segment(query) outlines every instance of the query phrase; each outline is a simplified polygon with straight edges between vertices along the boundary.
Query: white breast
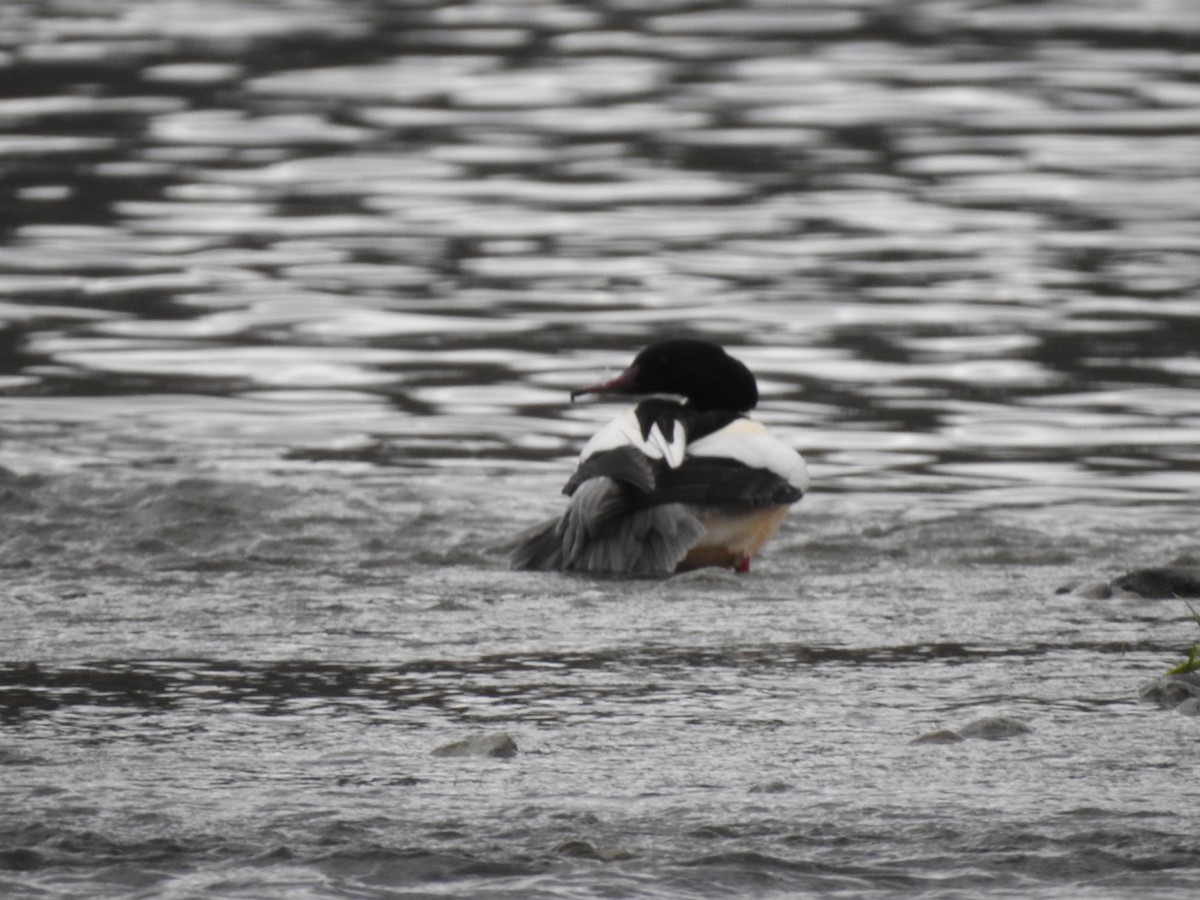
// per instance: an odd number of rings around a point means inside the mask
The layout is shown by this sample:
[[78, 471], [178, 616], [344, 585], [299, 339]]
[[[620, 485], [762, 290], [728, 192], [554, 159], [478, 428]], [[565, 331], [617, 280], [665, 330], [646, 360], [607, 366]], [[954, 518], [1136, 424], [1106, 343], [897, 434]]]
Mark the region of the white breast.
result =
[[594, 435], [583, 448], [580, 455], [581, 462], [596, 453], [625, 446], [632, 446], [651, 459], [664, 459], [670, 467], [675, 468], [682, 464], [687, 446], [686, 431], [681, 421], [676, 420], [672, 441], [667, 439], [657, 424], [652, 426], [647, 436], [643, 437], [640, 423], [632, 407], [608, 424]]
[[766, 469], [785, 479], [788, 483], [802, 491], [807, 491], [809, 484], [807, 466], [802, 456], [795, 450], [772, 435], [762, 424], [747, 418], [739, 418], [722, 429], [705, 436], [687, 446], [688, 456], [715, 457], [733, 459], [749, 467]]

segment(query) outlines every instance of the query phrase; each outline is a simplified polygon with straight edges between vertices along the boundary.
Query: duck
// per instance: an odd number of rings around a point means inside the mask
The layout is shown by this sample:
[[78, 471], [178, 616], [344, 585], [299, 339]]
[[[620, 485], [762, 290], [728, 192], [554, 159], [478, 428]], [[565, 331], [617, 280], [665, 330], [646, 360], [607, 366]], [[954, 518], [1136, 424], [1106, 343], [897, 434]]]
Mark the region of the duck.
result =
[[791, 508], [810, 488], [805, 458], [748, 415], [759, 403], [758, 385], [749, 368], [718, 344], [704, 340], [676, 338], [650, 344], [615, 378], [571, 391], [571, 402], [585, 395], [635, 396], [641, 399], [594, 434], [581, 450], [576, 468], [562, 489], [569, 499], [565, 511], [519, 535], [510, 560], [513, 569], [655, 576], [663, 576], [705, 567], [719, 567], [749, 573], [752, 558], [777, 531]]

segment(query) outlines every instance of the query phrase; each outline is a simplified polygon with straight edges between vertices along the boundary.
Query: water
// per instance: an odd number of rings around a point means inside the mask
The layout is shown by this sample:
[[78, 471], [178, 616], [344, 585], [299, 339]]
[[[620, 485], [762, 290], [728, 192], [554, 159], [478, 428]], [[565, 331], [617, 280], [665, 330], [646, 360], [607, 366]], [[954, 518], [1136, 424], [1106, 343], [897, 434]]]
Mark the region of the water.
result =
[[[1196, 556], [1200, 457], [1199, 17], [1191, 2], [617, 3], [54, 1], [8, 3], [0, 18], [0, 568], [0, 893], [13, 897], [850, 896], [1193, 897], [1198, 889], [1196, 719], [1137, 701], [1138, 686], [1182, 659], [1198, 631], [1183, 603], [1061, 594], [1059, 588]], [[618, 406], [566, 400], [667, 332], [719, 339], [760, 375], [762, 419], [809, 458], [815, 486], [745, 577], [705, 571], [659, 582], [507, 572], [508, 539], [556, 509], [577, 448]], [[918, 736], [1001, 716], [1031, 729], [1004, 739], [913, 744]], [[513, 759], [441, 758], [432, 749], [475, 734], [499, 732], [518, 743]]]

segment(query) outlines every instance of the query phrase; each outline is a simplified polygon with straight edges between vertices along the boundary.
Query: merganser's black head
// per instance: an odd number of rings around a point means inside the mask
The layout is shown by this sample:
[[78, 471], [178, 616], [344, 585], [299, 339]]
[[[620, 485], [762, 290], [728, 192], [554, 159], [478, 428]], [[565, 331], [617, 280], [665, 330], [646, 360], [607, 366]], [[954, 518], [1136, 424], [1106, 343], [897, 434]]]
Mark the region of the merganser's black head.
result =
[[676, 339], [652, 344], [640, 352], [625, 372], [610, 381], [579, 389], [571, 393], [572, 401], [581, 395], [595, 393], [634, 394], [671, 394], [685, 397], [691, 407], [700, 410], [726, 410], [745, 412], [755, 407], [759, 398], [754, 376], [744, 364], [728, 355], [720, 345], [700, 340]]

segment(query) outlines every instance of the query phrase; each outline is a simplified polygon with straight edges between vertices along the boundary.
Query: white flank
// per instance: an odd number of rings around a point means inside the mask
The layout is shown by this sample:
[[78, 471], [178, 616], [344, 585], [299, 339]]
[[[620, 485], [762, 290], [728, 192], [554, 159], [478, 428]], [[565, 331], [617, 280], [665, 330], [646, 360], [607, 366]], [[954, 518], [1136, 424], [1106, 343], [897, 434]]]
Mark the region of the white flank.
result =
[[807, 492], [809, 481], [807, 466], [802, 456], [792, 448], [770, 434], [762, 424], [745, 417], [736, 420], [725, 427], [694, 442], [687, 447], [687, 455], [733, 459], [751, 468], [766, 469], [778, 475], [803, 492]]

